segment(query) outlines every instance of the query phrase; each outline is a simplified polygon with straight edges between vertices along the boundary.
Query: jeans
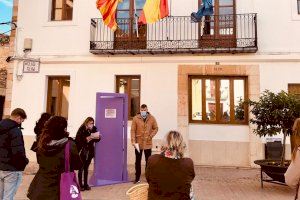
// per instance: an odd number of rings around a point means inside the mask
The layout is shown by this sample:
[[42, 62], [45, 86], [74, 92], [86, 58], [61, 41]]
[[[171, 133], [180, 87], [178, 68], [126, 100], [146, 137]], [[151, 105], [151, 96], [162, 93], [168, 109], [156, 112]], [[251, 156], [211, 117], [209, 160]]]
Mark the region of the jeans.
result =
[[147, 149], [143, 150], [141, 149], [139, 153], [135, 148], [135, 151], [136, 159], [135, 166], [136, 174], [135, 181], [139, 181], [140, 180], [141, 172], [141, 161], [143, 152], [144, 150], [146, 165], [147, 166], [148, 159], [151, 155], [152, 151], [152, 149]]
[[22, 180], [22, 172], [20, 171], [4, 171], [0, 170], [0, 199], [5, 200], [13, 200], [17, 190]]
[[203, 0], [203, 3], [199, 9], [197, 13], [192, 13], [192, 17], [197, 21], [201, 21], [201, 19], [203, 16], [207, 16], [212, 15], [214, 14], [212, 2], [212, 0]]

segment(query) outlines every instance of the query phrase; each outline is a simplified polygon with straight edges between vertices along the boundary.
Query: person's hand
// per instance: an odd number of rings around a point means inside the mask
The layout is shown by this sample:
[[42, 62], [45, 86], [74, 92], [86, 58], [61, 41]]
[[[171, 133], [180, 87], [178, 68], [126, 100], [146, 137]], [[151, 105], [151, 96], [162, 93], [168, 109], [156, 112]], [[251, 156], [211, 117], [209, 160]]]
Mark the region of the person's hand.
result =
[[96, 132], [91, 134], [92, 139], [100, 139], [101, 137], [100, 132]]
[[90, 142], [93, 138], [91, 136], [87, 136], [89, 137], [86, 137], [87, 142]]

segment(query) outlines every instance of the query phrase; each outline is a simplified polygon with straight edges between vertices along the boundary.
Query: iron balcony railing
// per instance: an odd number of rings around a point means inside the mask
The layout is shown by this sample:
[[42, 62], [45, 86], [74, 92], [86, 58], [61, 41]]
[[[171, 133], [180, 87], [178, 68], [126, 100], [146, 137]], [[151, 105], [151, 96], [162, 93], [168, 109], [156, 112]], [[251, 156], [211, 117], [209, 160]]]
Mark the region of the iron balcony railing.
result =
[[136, 26], [136, 20], [131, 18], [125, 19], [117, 19], [118, 29], [114, 32], [103, 24], [102, 19], [91, 19], [91, 31], [90, 52], [96, 54], [143, 54], [182, 53], [251, 53], [257, 52], [257, 14], [237, 14], [233, 15], [218, 15], [204, 17], [200, 23], [193, 23], [190, 17], [173, 16], [165, 18], [153, 24], [141, 25]]

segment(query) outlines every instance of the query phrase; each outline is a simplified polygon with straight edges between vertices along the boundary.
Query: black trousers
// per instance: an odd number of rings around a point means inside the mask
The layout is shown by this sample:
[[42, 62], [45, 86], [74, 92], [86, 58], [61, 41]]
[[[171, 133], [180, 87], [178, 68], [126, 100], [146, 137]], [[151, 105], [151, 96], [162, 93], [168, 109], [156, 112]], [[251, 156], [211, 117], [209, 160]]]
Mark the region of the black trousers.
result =
[[[88, 184], [88, 169], [92, 159], [94, 158], [89, 156], [87, 160], [82, 160], [83, 162], [83, 166], [78, 172], [78, 178], [79, 184], [81, 187], [89, 185]], [[84, 182], [82, 185], [82, 172], [84, 175]]]
[[136, 158], [135, 167], [136, 172], [135, 177], [135, 181], [136, 181], [140, 180], [141, 172], [141, 165], [142, 155], [144, 151], [146, 164], [147, 167], [148, 159], [151, 155], [152, 151], [152, 149], [139, 150], [141, 151], [139, 153], [135, 148], [135, 154]]

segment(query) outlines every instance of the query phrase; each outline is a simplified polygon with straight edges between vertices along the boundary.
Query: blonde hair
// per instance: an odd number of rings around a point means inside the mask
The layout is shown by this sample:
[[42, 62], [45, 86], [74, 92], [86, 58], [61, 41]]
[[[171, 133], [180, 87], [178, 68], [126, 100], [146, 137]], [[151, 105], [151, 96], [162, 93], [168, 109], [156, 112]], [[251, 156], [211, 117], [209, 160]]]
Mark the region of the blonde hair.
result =
[[165, 145], [162, 146], [162, 151], [168, 150], [175, 151], [176, 151], [178, 156], [182, 158], [184, 155], [184, 154], [186, 147], [185, 143], [181, 134], [177, 131], [171, 130], [171, 132], [170, 130], [166, 136], [166, 141]]
[[[298, 136], [299, 138], [300, 134], [300, 118], [297, 118], [294, 122], [292, 130], [293, 131], [293, 135]], [[292, 154], [292, 160], [294, 160], [296, 156], [297, 150], [298, 152], [298, 147], [300, 146], [300, 142], [299, 140], [295, 140], [295, 147]]]

